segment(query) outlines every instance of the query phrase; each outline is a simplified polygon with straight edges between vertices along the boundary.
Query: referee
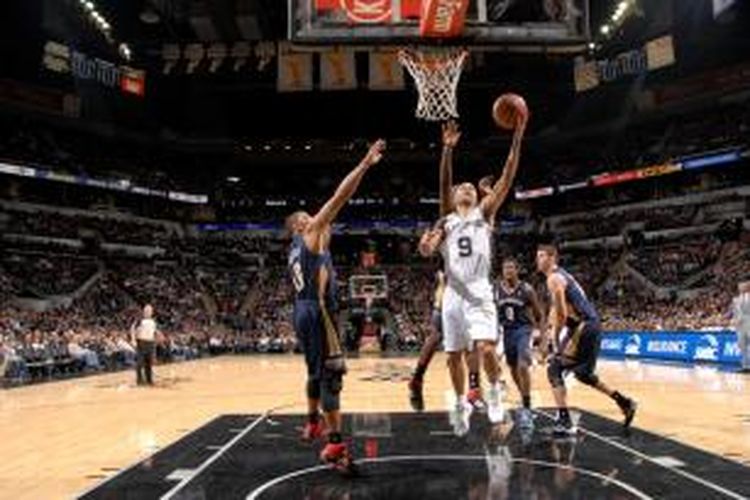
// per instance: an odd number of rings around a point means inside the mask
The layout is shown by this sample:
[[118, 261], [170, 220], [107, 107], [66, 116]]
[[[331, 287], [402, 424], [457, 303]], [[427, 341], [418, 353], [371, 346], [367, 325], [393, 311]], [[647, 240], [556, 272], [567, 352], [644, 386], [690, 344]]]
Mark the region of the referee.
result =
[[746, 281], [739, 284], [738, 288], [739, 294], [733, 301], [733, 325], [736, 331], [741, 358], [741, 371], [746, 372], [750, 372], [750, 281]]
[[131, 328], [131, 335], [136, 348], [136, 363], [137, 385], [153, 385], [153, 373], [152, 373], [155, 354], [155, 342], [157, 330], [157, 325], [153, 318], [153, 308], [150, 304], [146, 304], [143, 309], [143, 318], [139, 321], [133, 324]]

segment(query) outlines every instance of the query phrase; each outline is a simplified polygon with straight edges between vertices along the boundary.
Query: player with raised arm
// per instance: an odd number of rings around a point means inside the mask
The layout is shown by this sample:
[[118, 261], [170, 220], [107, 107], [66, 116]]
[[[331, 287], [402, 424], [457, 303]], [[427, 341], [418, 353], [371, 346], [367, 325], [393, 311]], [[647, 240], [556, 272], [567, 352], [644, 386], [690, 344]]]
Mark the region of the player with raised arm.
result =
[[341, 183], [334, 194], [313, 217], [305, 212], [296, 212], [287, 219], [287, 226], [293, 235], [288, 260], [288, 266], [295, 291], [294, 324], [299, 343], [303, 350], [307, 367], [307, 380], [308, 420], [303, 430], [303, 439], [310, 440], [323, 436], [323, 429], [318, 410], [322, 409], [328, 432], [328, 442], [321, 453], [321, 460], [345, 471], [351, 468], [351, 457], [341, 435], [340, 394], [345, 367], [341, 353], [338, 334], [335, 329], [333, 315], [336, 305], [335, 277], [330, 251], [331, 225], [339, 212], [354, 194], [367, 171], [381, 160], [385, 147], [384, 140], [378, 140], [370, 148], [358, 166], [353, 169]]
[[462, 356], [474, 348], [478, 349], [490, 384], [488, 400], [488, 416], [491, 422], [503, 421], [504, 414], [499, 381], [500, 367], [495, 350], [498, 339], [496, 306], [490, 277], [492, 256], [492, 227], [497, 212], [509, 193], [518, 168], [521, 146], [528, 119], [527, 113], [518, 113], [511, 147], [501, 176], [487, 195], [479, 202], [476, 187], [470, 183], [461, 184], [455, 189], [453, 198], [455, 211], [442, 220], [437, 226], [423, 235], [420, 242], [420, 253], [424, 256], [431, 256], [440, 248], [444, 260], [447, 285], [443, 299], [442, 319], [444, 331], [444, 342], [452, 384], [456, 395], [456, 405], [451, 415], [455, 434], [461, 436], [468, 432], [471, 407], [465, 399], [465, 375]]
[[[437, 271], [436, 276], [436, 285], [431, 316], [431, 332], [423, 344], [417, 364], [409, 383], [410, 402], [414, 410], [420, 411], [424, 409], [423, 386], [424, 375], [430, 363], [442, 340], [442, 321], [441, 314], [443, 294], [445, 289], [445, 277], [443, 271]], [[456, 121], [447, 121], [442, 128], [442, 137], [443, 147], [439, 171], [440, 218], [445, 217], [453, 211], [452, 189], [453, 177], [452, 161], [453, 153], [461, 135]], [[479, 386], [479, 361], [475, 350], [466, 355], [466, 359], [470, 374], [470, 388], [467, 400], [475, 407], [482, 407], [483, 403]], [[488, 189], [480, 181], [481, 189]]]
[[551, 305], [548, 320], [548, 334], [551, 338], [556, 350], [548, 365], [548, 376], [558, 411], [558, 415], [554, 429], [554, 434], [563, 437], [576, 434], [577, 430], [570, 418], [567, 403], [567, 395], [564, 378], [566, 373], [572, 372], [580, 382], [596, 389], [614, 400], [624, 415], [624, 429], [628, 429], [635, 415], [637, 405], [633, 400], [612, 389], [599, 379], [595, 370], [600, 347], [601, 335], [600, 319], [597, 311], [576, 279], [570, 274], [558, 265], [558, 251], [553, 245], [540, 245], [536, 253], [537, 269], [546, 276]]

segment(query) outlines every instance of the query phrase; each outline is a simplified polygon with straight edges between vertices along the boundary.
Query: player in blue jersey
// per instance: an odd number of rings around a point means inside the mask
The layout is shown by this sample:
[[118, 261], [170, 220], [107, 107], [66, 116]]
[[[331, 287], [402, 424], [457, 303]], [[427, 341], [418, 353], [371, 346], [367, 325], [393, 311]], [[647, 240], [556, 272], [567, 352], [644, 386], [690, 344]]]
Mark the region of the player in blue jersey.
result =
[[598, 313], [575, 278], [559, 266], [557, 249], [552, 245], [540, 245], [537, 251], [536, 258], [538, 270], [545, 274], [551, 303], [548, 318], [548, 329], [556, 351], [550, 361], [548, 367], [548, 376], [558, 410], [558, 416], [554, 430], [555, 434], [563, 436], [576, 434], [577, 430], [571, 421], [567, 405], [567, 396], [563, 378], [566, 373], [572, 372], [580, 382], [594, 388], [612, 398], [624, 414], [624, 428], [628, 429], [635, 415], [637, 405], [633, 400], [612, 389], [599, 379], [596, 373], [596, 364], [600, 346], [601, 334], [601, 325]]
[[[522, 399], [522, 408], [518, 415], [518, 421], [520, 428], [528, 430], [533, 428], [533, 417], [530, 409], [531, 401], [530, 396], [531, 380], [530, 369], [532, 362], [532, 346], [533, 330], [540, 331], [544, 320], [543, 311], [534, 288], [529, 283], [520, 280], [518, 262], [512, 258], [505, 258], [502, 264], [502, 278], [495, 291], [499, 322], [502, 327], [504, 349], [507, 362], [511, 370], [511, 374]], [[542, 345], [546, 340], [542, 339]]]
[[296, 212], [287, 219], [287, 226], [293, 236], [288, 261], [288, 266], [295, 292], [294, 313], [294, 327], [305, 357], [307, 368], [307, 380], [308, 420], [303, 430], [303, 439], [311, 440], [322, 436], [324, 428], [319, 415], [321, 408], [328, 433], [328, 441], [321, 453], [321, 460], [341, 470], [349, 471], [352, 461], [346, 444], [342, 442], [340, 406], [339, 396], [345, 369], [338, 336], [333, 319], [335, 307], [335, 278], [330, 251], [331, 225], [337, 215], [356, 191], [365, 174], [371, 167], [379, 162], [385, 149], [385, 142], [379, 139], [371, 147], [360, 163], [341, 183], [334, 194], [314, 217], [305, 212]]

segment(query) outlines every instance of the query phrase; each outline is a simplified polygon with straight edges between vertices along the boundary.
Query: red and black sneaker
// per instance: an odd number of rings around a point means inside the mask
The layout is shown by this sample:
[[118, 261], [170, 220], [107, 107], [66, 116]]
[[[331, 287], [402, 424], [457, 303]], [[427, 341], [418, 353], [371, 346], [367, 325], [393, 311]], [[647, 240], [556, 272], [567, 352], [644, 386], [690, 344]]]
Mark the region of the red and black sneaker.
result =
[[484, 411], [487, 409], [487, 405], [482, 395], [481, 389], [475, 388], [469, 390], [467, 394], [467, 402], [472, 406], [474, 410], [479, 411]]
[[310, 442], [320, 438], [324, 435], [325, 431], [325, 427], [324, 423], [320, 420], [316, 421], [317, 422], [308, 421], [303, 428], [301, 438], [303, 441]]
[[320, 458], [323, 463], [330, 465], [339, 472], [346, 475], [353, 475], [356, 471], [355, 466], [347, 445], [344, 443], [332, 443], [328, 442], [321, 452]]

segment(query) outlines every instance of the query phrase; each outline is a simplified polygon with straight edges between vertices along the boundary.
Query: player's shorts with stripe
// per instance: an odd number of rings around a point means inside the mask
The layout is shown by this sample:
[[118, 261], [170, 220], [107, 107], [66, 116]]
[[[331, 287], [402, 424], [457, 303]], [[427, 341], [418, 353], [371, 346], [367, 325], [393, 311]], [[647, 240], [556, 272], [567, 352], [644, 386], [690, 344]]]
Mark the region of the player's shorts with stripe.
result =
[[599, 322], [581, 322], [579, 323], [572, 323], [566, 326], [566, 332], [562, 337], [562, 341], [560, 347], [560, 357], [563, 367], [566, 372], [572, 372], [583, 376], [595, 374], [597, 361], [599, 355], [601, 338], [601, 328]]
[[475, 342], [480, 341], [498, 341], [497, 313], [491, 290], [486, 294], [473, 294], [469, 296], [460, 294], [450, 286], [448, 286], [443, 297], [442, 310], [443, 336], [444, 347], [446, 352], [456, 352], [472, 350]]
[[309, 378], [320, 379], [323, 371], [325, 356], [325, 343], [326, 327], [332, 327], [330, 312], [322, 310], [318, 302], [311, 300], [297, 300], [294, 306], [294, 327], [299, 344], [303, 350]]

